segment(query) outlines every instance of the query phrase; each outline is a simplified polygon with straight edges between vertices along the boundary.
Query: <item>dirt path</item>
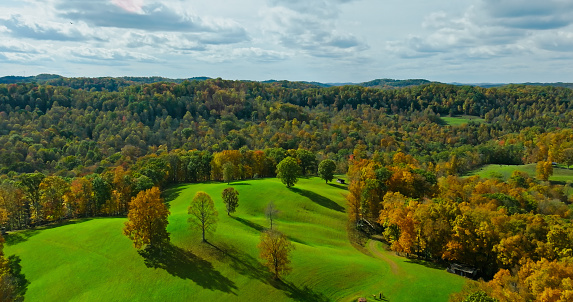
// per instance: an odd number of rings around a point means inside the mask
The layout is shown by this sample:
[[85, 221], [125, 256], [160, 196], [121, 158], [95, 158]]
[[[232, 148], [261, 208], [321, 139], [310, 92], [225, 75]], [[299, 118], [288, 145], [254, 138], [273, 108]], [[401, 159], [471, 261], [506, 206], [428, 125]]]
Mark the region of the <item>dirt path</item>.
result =
[[375, 257], [379, 258], [389, 264], [392, 272], [395, 275], [400, 275], [400, 269], [396, 262], [389, 258], [386, 251], [381, 251], [377, 248], [376, 243], [379, 241], [373, 240], [369, 240], [367, 247], [368, 251], [372, 253]]

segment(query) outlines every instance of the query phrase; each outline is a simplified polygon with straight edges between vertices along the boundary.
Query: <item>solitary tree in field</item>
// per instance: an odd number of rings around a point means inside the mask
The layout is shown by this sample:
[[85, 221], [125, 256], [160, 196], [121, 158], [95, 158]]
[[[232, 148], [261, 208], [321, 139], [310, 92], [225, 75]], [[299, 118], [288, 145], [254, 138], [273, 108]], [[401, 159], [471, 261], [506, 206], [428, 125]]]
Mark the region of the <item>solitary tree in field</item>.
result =
[[203, 242], [206, 242], [205, 235], [206, 231], [214, 231], [216, 226], [217, 221], [218, 213], [215, 208], [214, 203], [211, 197], [204, 191], [197, 192], [190, 205], [187, 212], [191, 215], [188, 221], [191, 225], [200, 228], [202, 231], [202, 238]]
[[335, 162], [329, 159], [322, 160], [318, 167], [318, 175], [328, 183], [329, 182], [334, 178], [334, 173], [336, 169], [336, 165]]
[[169, 242], [169, 234], [166, 230], [168, 219], [169, 211], [160, 196], [160, 191], [156, 186], [151, 189], [139, 192], [137, 196], [133, 198], [129, 204], [128, 220], [122, 232], [133, 241], [135, 248], [139, 249], [146, 245], [152, 248], [158, 247], [161, 249], [165, 244]]
[[286, 274], [291, 271], [289, 254], [294, 248], [294, 246], [285, 235], [277, 231], [270, 230], [261, 234], [261, 240], [258, 246], [260, 253], [260, 258], [265, 261], [264, 265], [274, 274], [275, 279], [279, 279], [281, 274]]
[[265, 210], [265, 215], [270, 222], [270, 228], [272, 231], [273, 227], [273, 221], [276, 217], [278, 215], [279, 211], [274, 204], [275, 203], [271, 201], [266, 207]]
[[293, 186], [298, 180], [297, 176], [300, 174], [300, 168], [297, 162], [297, 160], [291, 157], [287, 157], [280, 162], [277, 166], [277, 177], [281, 179], [281, 181], [289, 187]]
[[230, 186], [229, 188], [224, 189], [222, 192], [222, 198], [224, 203], [225, 203], [228, 215], [230, 216], [230, 213], [234, 213], [235, 212], [238, 205], [239, 200], [238, 199], [239, 192]]

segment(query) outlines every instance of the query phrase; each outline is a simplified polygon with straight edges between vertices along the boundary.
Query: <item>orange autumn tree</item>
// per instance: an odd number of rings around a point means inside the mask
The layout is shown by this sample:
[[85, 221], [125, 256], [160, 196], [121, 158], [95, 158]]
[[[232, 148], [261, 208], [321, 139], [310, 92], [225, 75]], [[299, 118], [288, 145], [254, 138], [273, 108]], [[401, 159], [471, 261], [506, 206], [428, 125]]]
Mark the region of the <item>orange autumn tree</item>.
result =
[[151, 248], [161, 248], [169, 242], [169, 234], [166, 229], [168, 222], [167, 218], [170, 213], [160, 196], [160, 191], [156, 186], [151, 189], [139, 192], [137, 196], [132, 199], [129, 205], [128, 219], [123, 230], [123, 234], [130, 238], [133, 242], [135, 248], [139, 249], [146, 245]]

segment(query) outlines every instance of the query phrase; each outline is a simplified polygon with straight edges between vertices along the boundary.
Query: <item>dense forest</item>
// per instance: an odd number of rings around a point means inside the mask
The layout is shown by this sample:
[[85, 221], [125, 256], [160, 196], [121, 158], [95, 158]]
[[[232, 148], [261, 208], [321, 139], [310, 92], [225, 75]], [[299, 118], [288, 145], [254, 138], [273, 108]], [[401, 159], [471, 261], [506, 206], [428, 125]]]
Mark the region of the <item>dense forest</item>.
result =
[[[303, 174], [315, 174], [319, 161], [333, 159], [339, 174], [349, 174], [349, 219], [357, 225], [375, 226], [366, 232], [381, 234], [396, 252], [441, 262], [452, 261], [479, 268], [481, 277], [491, 281], [468, 289], [468, 296], [479, 290], [501, 301], [515, 301], [506, 297], [534, 297], [545, 293], [527, 281], [549, 264], [563, 269], [563, 275], [573, 278], [571, 261], [572, 253], [571, 199], [565, 190], [570, 184], [547, 183], [555, 164], [573, 165], [573, 90], [561, 87], [518, 85], [490, 88], [451, 85], [413, 80], [403, 88], [379, 89], [391, 81], [373, 81], [369, 87], [354, 85], [324, 87], [312, 83], [277, 81], [266, 83], [203, 78], [182, 81], [178, 83], [130, 78], [76, 78], [49, 77], [41, 82], [0, 84], [0, 222], [6, 231], [27, 228], [68, 218], [102, 215], [125, 215], [130, 200], [139, 192], [155, 186], [223, 179], [223, 170], [228, 163], [235, 179], [275, 176], [276, 165], [287, 156], [297, 159]], [[497, 179], [459, 178], [466, 172], [486, 164], [521, 164], [537, 163], [537, 178], [515, 173], [508, 182]], [[455, 126], [448, 125], [444, 117], [473, 116], [484, 120]], [[549, 286], [552, 297], [563, 297], [572, 290], [570, 282]]]

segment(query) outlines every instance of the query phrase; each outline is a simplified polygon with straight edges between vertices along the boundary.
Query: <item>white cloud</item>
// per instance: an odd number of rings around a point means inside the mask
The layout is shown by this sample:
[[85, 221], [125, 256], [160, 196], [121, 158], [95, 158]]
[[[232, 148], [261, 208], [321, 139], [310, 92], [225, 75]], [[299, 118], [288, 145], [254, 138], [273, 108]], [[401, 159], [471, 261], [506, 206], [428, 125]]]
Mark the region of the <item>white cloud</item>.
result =
[[352, 57], [368, 48], [368, 44], [362, 39], [351, 33], [338, 29], [336, 20], [340, 15], [338, 4], [350, 1], [333, 0], [304, 1], [300, 0], [292, 1], [269, 0], [267, 8], [261, 11], [265, 19], [265, 33], [274, 37], [276, 43], [289, 49], [297, 50], [305, 54], [317, 57], [337, 58], [344, 57]]
[[61, 50], [73, 57], [79, 62], [105, 61], [111, 61], [115, 62], [122, 61], [134, 61], [150, 63], [163, 61], [158, 58], [147, 54], [136, 52], [127, 51], [123, 49], [111, 49], [87, 47], [74, 47], [72, 48], [65, 48]]
[[[568, 14], [572, 13], [573, 5], [557, 0], [552, 0], [541, 4], [537, 1], [493, 0], [482, 0], [474, 5], [470, 6], [463, 16], [455, 18], [442, 11], [429, 14], [422, 24], [422, 28], [428, 32], [424, 35], [414, 35], [400, 41], [388, 41], [386, 49], [402, 58], [426, 57], [435, 54], [443, 57], [481, 58], [481, 59], [528, 54], [534, 52], [538, 47], [548, 50], [558, 50], [567, 44], [567, 35], [563, 32], [559, 35], [554, 35], [554, 29], [565, 26], [573, 21], [570, 17], [564, 18]], [[544, 36], [535, 43], [533, 37]]]
[[535, 45], [541, 49], [545, 50], [561, 52], [571, 52], [573, 49], [573, 31], [555, 31], [550, 33], [546, 33], [542, 35], [536, 35], [533, 39]]
[[99, 39], [99, 37], [91, 32], [87, 27], [73, 24], [68, 22], [64, 23], [48, 22], [41, 24], [36, 22], [31, 18], [27, 18], [21, 15], [12, 15], [7, 19], [0, 19], [0, 23], [11, 36], [18, 38], [26, 38], [40, 40], [71, 41], [84, 41], [94, 39]]
[[10, 40], [6, 40], [0, 41], [0, 52], [21, 53], [34, 54], [38, 54], [43, 52], [41, 49], [28, 43], [12, 39]]
[[230, 50], [223, 48], [213, 49], [206, 55], [201, 55], [197, 57], [198, 60], [213, 63], [218, 63], [231, 62], [239, 60], [244, 60], [257, 63], [270, 63], [283, 61], [293, 56], [292, 54], [287, 52], [278, 51], [263, 49], [255, 47], [248, 47], [246, 48], [235, 48]]

